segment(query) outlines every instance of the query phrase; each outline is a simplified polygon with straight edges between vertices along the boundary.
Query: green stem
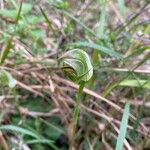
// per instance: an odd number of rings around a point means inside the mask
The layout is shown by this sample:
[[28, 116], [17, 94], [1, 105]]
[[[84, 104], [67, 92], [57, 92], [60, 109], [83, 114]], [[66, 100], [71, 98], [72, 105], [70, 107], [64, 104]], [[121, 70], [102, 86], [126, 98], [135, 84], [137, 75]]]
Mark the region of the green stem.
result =
[[80, 111], [81, 98], [83, 91], [84, 85], [85, 87], [85, 83], [83, 80], [80, 84], [79, 89], [77, 95], [76, 101], [76, 105], [73, 113], [73, 134], [71, 142], [69, 149], [70, 150], [72, 150], [74, 144], [76, 139], [76, 132], [78, 120], [79, 115]]

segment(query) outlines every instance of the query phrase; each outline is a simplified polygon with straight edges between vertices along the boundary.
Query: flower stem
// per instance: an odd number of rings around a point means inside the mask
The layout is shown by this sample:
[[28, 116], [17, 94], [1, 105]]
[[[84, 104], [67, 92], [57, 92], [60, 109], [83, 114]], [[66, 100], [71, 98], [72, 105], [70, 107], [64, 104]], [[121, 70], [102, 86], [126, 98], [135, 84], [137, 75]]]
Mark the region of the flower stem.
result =
[[78, 91], [76, 100], [76, 104], [73, 114], [73, 134], [71, 142], [69, 149], [70, 150], [72, 150], [74, 144], [76, 139], [76, 132], [78, 120], [80, 111], [81, 98], [85, 84], [85, 83], [83, 80], [80, 84]]

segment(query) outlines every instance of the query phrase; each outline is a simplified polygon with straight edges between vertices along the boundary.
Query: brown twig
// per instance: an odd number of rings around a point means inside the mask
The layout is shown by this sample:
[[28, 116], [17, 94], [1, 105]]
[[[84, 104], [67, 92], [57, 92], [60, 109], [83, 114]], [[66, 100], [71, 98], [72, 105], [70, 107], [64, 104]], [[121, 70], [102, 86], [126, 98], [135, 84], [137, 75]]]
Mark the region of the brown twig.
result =
[[2, 150], [9, 150], [8, 146], [4, 137], [1, 131], [0, 132], [0, 145], [2, 148]]

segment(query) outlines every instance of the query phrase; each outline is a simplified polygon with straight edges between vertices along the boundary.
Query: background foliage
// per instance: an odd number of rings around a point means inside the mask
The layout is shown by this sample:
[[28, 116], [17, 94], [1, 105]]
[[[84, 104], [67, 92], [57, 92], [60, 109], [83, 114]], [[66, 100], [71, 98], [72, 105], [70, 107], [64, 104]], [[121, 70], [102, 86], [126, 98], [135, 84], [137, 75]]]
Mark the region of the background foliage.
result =
[[[17, 0], [1, 0], [0, 3], [0, 104], [0, 145], [2, 149], [31, 150], [46, 150], [52, 149], [67, 150], [73, 137], [73, 112], [76, 101], [75, 101], [79, 87], [78, 83], [70, 80], [70, 76], [75, 75], [79, 77], [86, 77], [91, 80], [86, 83], [83, 92], [79, 94], [81, 104], [80, 115], [78, 119], [76, 138], [73, 148], [79, 150], [104, 150], [119, 149], [138, 150], [149, 149], [150, 145], [150, 136], [149, 132], [150, 126], [150, 113], [149, 109], [150, 105], [149, 99], [150, 95], [150, 64], [150, 37], [149, 14], [150, 0], [117, 0], [119, 1], [105, 0], [45, 0], [41, 1]], [[60, 64], [60, 58], [65, 55], [67, 50], [82, 49], [81, 61], [68, 61], [66, 66]], [[92, 62], [93, 69], [93, 75], [91, 79], [92, 73], [86, 74]], [[70, 53], [69, 57], [76, 59], [78, 53]], [[71, 66], [69, 76], [67, 71], [64, 72], [63, 66], [67, 68]], [[85, 56], [88, 61], [82, 61]], [[84, 55], [83, 49], [86, 53]]]

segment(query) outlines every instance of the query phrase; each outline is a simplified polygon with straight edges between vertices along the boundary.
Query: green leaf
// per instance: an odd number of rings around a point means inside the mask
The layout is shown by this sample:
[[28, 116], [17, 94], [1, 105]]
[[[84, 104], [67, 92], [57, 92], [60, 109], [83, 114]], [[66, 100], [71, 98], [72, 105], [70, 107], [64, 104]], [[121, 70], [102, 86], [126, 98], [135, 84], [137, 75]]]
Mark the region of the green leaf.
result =
[[99, 3], [101, 8], [101, 12], [100, 17], [99, 24], [97, 28], [97, 35], [99, 38], [103, 38], [104, 36], [104, 29], [106, 21], [106, 17], [107, 13], [106, 8], [107, 4], [106, 6], [107, 2], [106, 0], [98, 0]]
[[53, 143], [53, 141], [45, 139], [35, 139], [37, 140], [32, 140], [25, 142], [28, 144], [32, 144], [41, 143], [46, 144]]
[[44, 19], [42, 16], [38, 16], [30, 15], [31, 16], [26, 18], [26, 19], [29, 24], [36, 24], [41, 23], [45, 20]]
[[21, 14], [23, 1], [22, 1], [19, 8], [16, 19], [16, 24], [17, 24], [20, 18]]
[[2, 50], [0, 57], [0, 64], [4, 63], [4, 62], [8, 55], [10, 48], [11, 50], [12, 44], [11, 45], [12, 41], [12, 38], [10, 38], [7, 43], [6, 47]]
[[56, 9], [61, 9], [65, 10], [69, 8], [69, 2], [68, 4], [67, 0], [49, 0], [50, 5], [53, 5], [51, 6], [58, 8]]
[[32, 9], [32, 5], [29, 3], [23, 3], [22, 6], [22, 14], [24, 15], [29, 13]]
[[17, 12], [21, 12], [21, 16], [22, 15], [28, 14], [32, 9], [32, 5], [28, 3], [23, 3], [19, 6], [18, 4], [17, 9], [4, 9], [0, 10], [0, 16], [7, 17], [9, 17], [13, 19], [16, 19], [16, 17], [19, 18], [16, 16], [20, 16], [20, 13]]
[[2, 125], [1, 127], [0, 125], [0, 130], [10, 131], [15, 132], [19, 132], [25, 135], [28, 135], [35, 138], [41, 138], [39, 136], [31, 131], [17, 126], [13, 125]]
[[51, 30], [52, 29], [53, 30], [52, 26], [52, 22], [49, 20], [47, 15], [42, 8], [41, 6], [40, 9], [40, 10], [44, 18], [48, 24]]
[[45, 31], [39, 28], [34, 29], [30, 30], [29, 31], [29, 32], [34, 39], [44, 38], [46, 34]]
[[10, 73], [4, 70], [0, 69], [0, 84], [2, 84], [7, 85], [11, 88], [15, 87], [17, 83], [15, 79], [14, 79]]
[[117, 137], [117, 142], [115, 150], [123, 150], [123, 145], [126, 135], [127, 128], [128, 124], [129, 112], [130, 106], [128, 101], [125, 106], [123, 115], [121, 123], [121, 125], [118, 138]]
[[34, 144], [41, 144], [39, 143], [43, 144], [47, 144], [51, 146], [54, 150], [59, 150], [59, 148], [57, 148], [54, 144], [53, 145], [54, 141], [45, 139], [34, 139], [36, 140], [31, 140], [26, 142], [26, 144], [31, 144], [29, 145]]
[[15, 18], [17, 15], [17, 11], [14, 9], [9, 10], [7, 9], [4, 9], [0, 10], [0, 16], [7, 17], [9, 17], [15, 19]]
[[119, 8], [122, 15], [123, 16], [125, 16], [126, 7], [125, 6], [125, 1], [123, 0], [118, 0]]
[[98, 51], [98, 52], [102, 52], [111, 56], [118, 58], [120, 58], [120, 59], [124, 57], [120, 54], [121, 53], [116, 52], [113, 50], [99, 45], [94, 43], [84, 42], [74, 42], [76, 43], [72, 43], [67, 46], [83, 47], [86, 47], [94, 49]]
[[93, 67], [91, 63], [90, 59], [87, 53], [84, 51], [80, 49], [75, 49], [67, 51], [64, 55], [61, 56], [59, 60], [60, 62], [60, 66], [63, 67], [63, 68], [70, 77], [72, 80], [83, 81], [87, 81], [92, 77], [93, 73]]
[[150, 82], [147, 80], [122, 80], [124, 81], [120, 82], [120, 84], [118, 85], [123, 86], [136, 87], [141, 87], [145, 88], [150, 89]]

